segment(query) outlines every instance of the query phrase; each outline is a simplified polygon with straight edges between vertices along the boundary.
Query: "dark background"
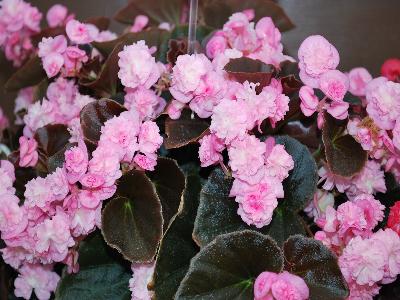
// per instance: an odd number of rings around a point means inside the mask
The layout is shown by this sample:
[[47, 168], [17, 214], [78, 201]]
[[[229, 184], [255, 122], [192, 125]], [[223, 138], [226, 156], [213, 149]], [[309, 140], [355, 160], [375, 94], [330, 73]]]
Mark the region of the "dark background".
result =
[[[379, 73], [380, 66], [387, 57], [400, 57], [400, 0], [279, 0], [280, 3], [297, 28], [283, 34], [283, 42], [290, 55], [296, 57], [297, 50], [302, 40], [312, 34], [322, 34], [339, 50], [341, 60], [339, 68], [344, 71], [359, 66], [365, 66], [376, 77]], [[44, 15], [53, 4], [60, 3], [66, 5], [70, 11], [75, 12], [78, 19], [84, 19], [91, 16], [111, 16], [120, 8], [126, 4], [126, 0], [59, 0], [55, 1], [47, 0], [35, 0], [30, 2], [39, 8]], [[10, 63], [6, 62], [2, 54], [0, 54], [0, 106], [4, 108], [10, 117], [12, 114], [14, 94], [5, 94], [3, 87], [4, 82], [12, 72], [12, 67]], [[113, 22], [110, 28], [119, 33], [123, 27]]]

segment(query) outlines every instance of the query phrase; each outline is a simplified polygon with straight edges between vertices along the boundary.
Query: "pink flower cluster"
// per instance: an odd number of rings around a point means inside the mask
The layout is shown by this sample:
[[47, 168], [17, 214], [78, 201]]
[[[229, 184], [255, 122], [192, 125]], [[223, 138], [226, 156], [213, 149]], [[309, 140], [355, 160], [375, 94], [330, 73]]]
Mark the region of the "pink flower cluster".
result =
[[[323, 121], [323, 112], [325, 110], [335, 118], [341, 120], [347, 118], [348, 112], [349, 104], [343, 100], [346, 93], [349, 89], [349, 77], [335, 68], [339, 65], [339, 54], [335, 47], [328, 42], [323, 36], [315, 35], [307, 38], [303, 41], [298, 51], [300, 75], [301, 79], [305, 85], [300, 89], [299, 94], [301, 101], [300, 107], [305, 116], [311, 116], [314, 112], [318, 111], [318, 127], [321, 128]], [[320, 101], [315, 94], [314, 89], [320, 89], [326, 96]]]
[[340, 254], [344, 246], [346, 246], [351, 239], [357, 236], [360, 237], [367, 238], [372, 235], [372, 231], [378, 223], [383, 220], [385, 207], [377, 200], [373, 198], [373, 196], [366, 194], [360, 194], [351, 201], [348, 201], [338, 206], [336, 210], [331, 206], [327, 207], [324, 216], [317, 219], [316, 224], [323, 229], [315, 234], [315, 239], [320, 240], [328, 247], [337, 253]]
[[133, 300], [152, 300], [152, 292], [148, 290], [148, 287], [147, 287], [151, 280], [154, 272], [155, 262], [139, 264], [134, 263], [131, 265], [133, 276], [129, 281], [129, 288], [132, 293], [131, 298]]
[[39, 128], [49, 124], [57, 124], [74, 125], [75, 120], [79, 121], [79, 114], [82, 108], [87, 104], [95, 100], [95, 99], [89, 96], [83, 95], [78, 92], [78, 88], [74, 81], [59, 77], [49, 85], [46, 94], [47, 99], [45, 98], [32, 104], [24, 103], [27, 107], [27, 114], [22, 118], [25, 124], [24, 135], [28, 137], [32, 137], [35, 131]]
[[344, 276], [349, 285], [350, 291], [350, 295], [349, 299], [371, 299], [378, 294], [380, 288], [378, 284], [385, 284], [393, 282], [400, 273], [400, 237], [391, 229], [381, 229], [367, 238], [360, 236], [355, 237], [347, 244], [339, 258], [339, 265]]
[[219, 55], [224, 53], [226, 49], [235, 49], [242, 52], [243, 56], [260, 60], [267, 64], [271, 64], [278, 67], [281, 62], [287, 60], [293, 61], [292, 58], [283, 54], [283, 46], [281, 42], [281, 33], [275, 26], [271, 18], [267, 17], [261, 18], [256, 24], [252, 21], [255, 15], [254, 10], [250, 9], [242, 12], [234, 13], [224, 25], [223, 29], [216, 32], [207, 44], [206, 49], [207, 56], [213, 59]]
[[303, 278], [285, 271], [279, 274], [271, 272], [266, 272], [261, 273], [256, 279], [254, 285], [254, 300], [303, 300], [309, 299], [309, 290]]
[[3, 0], [0, 4], [0, 47], [4, 52], [7, 59], [13, 62], [14, 66], [19, 66], [23, 63], [33, 50], [33, 46], [31, 40], [31, 36], [39, 32], [40, 30], [40, 23], [42, 15], [37, 8], [22, 0]]

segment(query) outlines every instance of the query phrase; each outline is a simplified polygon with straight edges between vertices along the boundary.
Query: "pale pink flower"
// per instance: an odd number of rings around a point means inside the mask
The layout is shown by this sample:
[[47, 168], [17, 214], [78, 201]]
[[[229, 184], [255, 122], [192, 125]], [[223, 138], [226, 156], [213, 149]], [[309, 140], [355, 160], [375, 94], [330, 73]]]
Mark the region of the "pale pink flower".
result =
[[95, 39], [96, 42], [104, 42], [111, 41], [117, 39], [117, 34], [108, 30], [104, 30], [104, 31], [99, 32]]
[[56, 111], [57, 109], [54, 103], [50, 102], [44, 98], [40, 103], [40, 101], [36, 102], [30, 106], [29, 106], [27, 114], [23, 118], [26, 125], [24, 129], [24, 135], [28, 137], [32, 137], [34, 132], [39, 128], [52, 123], [56, 123]]
[[118, 76], [122, 83], [125, 87], [134, 88], [142, 85], [146, 88], [149, 88], [157, 82], [161, 74], [160, 69], [155, 60], [150, 49], [146, 46], [145, 41], [142, 40], [128, 46], [124, 46], [123, 50], [118, 54], [119, 58], [118, 64], [120, 69], [118, 73]]
[[16, 178], [15, 175], [15, 170], [14, 165], [10, 162], [6, 160], [1, 160], [0, 163], [0, 195], [7, 194], [13, 194], [15, 193], [15, 189], [13, 188], [13, 184]]
[[335, 118], [341, 120], [346, 119], [348, 116], [349, 103], [348, 102], [340, 101], [333, 101], [329, 104], [328, 104], [326, 108], [327, 112]]
[[169, 104], [166, 110], [168, 114], [169, 117], [174, 120], [179, 119], [182, 111], [185, 106], [185, 104], [181, 102], [176, 100], [172, 100]]
[[319, 189], [318, 188], [314, 195], [313, 199], [304, 210], [304, 211], [309, 217], [314, 219], [315, 221], [319, 218], [323, 218], [328, 207], [333, 207], [334, 205], [334, 197], [332, 193]]
[[314, 88], [318, 88], [318, 81], [321, 75], [327, 71], [336, 69], [339, 63], [339, 54], [335, 47], [331, 44], [323, 37], [319, 35], [313, 35], [305, 39], [300, 46], [298, 52], [300, 75], [301, 80], [307, 85]]
[[163, 139], [159, 132], [159, 129], [156, 123], [152, 121], [146, 121], [142, 123], [140, 127], [140, 131], [138, 137], [139, 148], [138, 149], [141, 153], [148, 154], [155, 153], [160, 147], [162, 145]]
[[351, 178], [347, 178], [338, 176], [333, 174], [329, 169], [328, 165], [324, 165], [318, 170], [318, 174], [320, 177], [319, 183], [323, 182], [325, 180], [324, 184], [323, 184], [322, 188], [329, 191], [336, 187], [340, 193], [343, 193], [350, 186], [351, 182]]
[[393, 144], [399, 151], [400, 149], [400, 121], [397, 121], [395, 127], [394, 127], [392, 132], [393, 136]]
[[19, 151], [20, 153], [19, 166], [22, 167], [34, 167], [37, 163], [38, 159], [38, 155], [37, 148], [38, 145], [35, 139], [30, 139], [22, 135], [19, 139], [20, 147]]
[[281, 181], [288, 177], [289, 173], [294, 167], [294, 162], [290, 154], [286, 152], [284, 145], [276, 144], [272, 149], [266, 157], [265, 162], [266, 167], [266, 171], [269, 176], [273, 176], [277, 177]]
[[45, 56], [42, 61], [43, 65], [43, 67], [49, 79], [55, 76], [59, 73], [61, 69], [64, 64], [64, 58], [61, 54], [53, 52]]
[[25, 186], [25, 190], [24, 195], [26, 200], [24, 204], [29, 207], [38, 207], [44, 210], [48, 210], [51, 202], [54, 201], [54, 197], [51, 191], [51, 187], [48, 180], [45, 178], [38, 177], [29, 181]]
[[28, 220], [26, 217], [24, 208], [19, 206], [19, 198], [14, 195], [10, 193], [7, 193], [0, 196], [0, 224], [1, 238], [6, 241], [17, 236], [23, 232], [26, 228], [28, 224]]
[[[16, 99], [15, 100], [14, 114], [16, 118], [15, 124], [19, 125], [23, 124], [23, 122], [22, 118], [19, 113], [23, 110], [27, 110], [30, 104], [32, 104], [34, 95], [34, 91], [33, 87], [27, 87], [29, 88], [24, 88], [19, 91]], [[1, 125], [0, 128], [2, 128]]]
[[130, 30], [132, 32], [139, 32], [143, 30], [147, 25], [149, 22], [149, 18], [145, 15], [137, 15], [135, 18], [134, 23]]
[[199, 150], [199, 156], [201, 164], [202, 167], [206, 167], [215, 164], [221, 160], [222, 160], [222, 156], [221, 153], [225, 148], [225, 146], [221, 139], [217, 138], [214, 134], [210, 134], [205, 136], [199, 140], [200, 145]]
[[38, 45], [39, 50], [38, 51], [38, 56], [42, 58], [44, 58], [49, 55], [53, 53], [57, 53], [62, 54], [66, 51], [67, 47], [67, 40], [65, 36], [63, 35], [57, 35], [59, 36], [51, 37], [43, 37], [41, 41]]
[[334, 101], [338, 102], [342, 101], [348, 89], [349, 85], [349, 80], [347, 76], [343, 73], [337, 70], [329, 70], [321, 75], [319, 81], [319, 86], [323, 93], [329, 98]]
[[58, 274], [52, 271], [52, 266], [50, 265], [45, 266], [37, 264], [24, 264], [19, 270], [19, 274], [14, 283], [15, 287], [15, 294], [17, 297], [21, 297], [25, 299], [30, 299], [33, 291], [39, 300], [46, 300], [50, 299], [51, 293], [56, 289], [58, 282], [60, 278]]
[[73, 184], [80, 180], [81, 177], [86, 173], [88, 165], [88, 155], [86, 146], [84, 142], [80, 141], [77, 146], [73, 147], [69, 149], [65, 152], [65, 162], [66, 174], [69, 184]]
[[131, 267], [133, 274], [132, 278], [129, 281], [129, 288], [132, 293], [131, 298], [133, 300], [151, 300], [152, 294], [151, 290], [150, 292], [147, 287], [151, 280], [153, 275], [155, 265], [154, 261], [153, 262], [140, 264], [138, 263], [132, 263]]
[[373, 300], [375, 296], [379, 294], [379, 291], [381, 287], [377, 284], [369, 285], [360, 285], [353, 281], [348, 281], [348, 285], [350, 292], [349, 297], [346, 299], [351, 300]]
[[314, 91], [315, 90], [308, 86], [302, 86], [300, 89], [299, 93], [300, 101], [301, 99], [300, 107], [302, 111], [305, 116], [310, 116], [315, 112], [316, 112], [319, 102], [319, 98], [315, 95]]
[[96, 26], [95, 26], [91, 24], [85, 24], [80, 22], [76, 20], [71, 20], [67, 22], [66, 27], [66, 33], [71, 42], [78, 44], [86, 44], [92, 42], [97, 36], [99, 32], [99, 31]]
[[139, 154], [136, 154], [133, 160], [140, 169], [152, 171], [154, 170], [157, 163], [157, 155], [153, 153], [147, 154], [143, 154], [137, 153]]
[[161, 97], [158, 96], [153, 90], [149, 89], [140, 86], [133, 91], [128, 91], [125, 97], [124, 106], [129, 110], [133, 109], [138, 111], [139, 115], [142, 120], [153, 119], [159, 115], [164, 109], [166, 105], [166, 101]]
[[96, 222], [97, 214], [101, 213], [101, 206], [98, 206], [97, 210], [89, 209], [82, 207], [78, 208], [73, 214], [71, 218], [71, 223], [70, 227], [72, 232], [72, 236], [77, 237], [88, 234], [94, 230], [96, 226]]
[[228, 45], [226, 40], [224, 36], [220, 34], [216, 33], [208, 42], [206, 46], [206, 53], [208, 57], [212, 59], [214, 58], [219, 54], [224, 53], [224, 52]]
[[348, 73], [349, 83], [349, 90], [353, 95], [360, 96], [365, 96], [367, 84], [373, 79], [370, 73], [365, 68], [359, 67], [358, 68], [354, 68]]
[[46, 15], [46, 19], [49, 26], [50, 27], [55, 27], [62, 26], [67, 17], [68, 11], [66, 7], [60, 4], [54, 4], [48, 11]]
[[123, 175], [120, 169], [120, 159], [118, 155], [120, 149], [114, 145], [110, 144], [111, 145], [105, 144], [95, 150], [92, 154], [92, 158], [89, 162], [89, 172], [95, 174], [103, 176], [105, 180], [105, 186], [110, 186], [114, 185], [115, 181]]
[[52, 192], [52, 197], [56, 200], [62, 200], [66, 197], [69, 192], [69, 184], [67, 180], [65, 169], [59, 167], [52, 173], [47, 176], [46, 179], [50, 188], [51, 194]]
[[70, 77], [75, 76], [77, 73], [81, 68], [83, 64], [84, 63], [88, 61], [88, 57], [85, 51], [75, 46], [69, 46], [66, 50], [63, 57], [64, 59], [64, 67], [62, 71], [63, 76]]
[[227, 23], [224, 24], [223, 29], [224, 34], [231, 48], [233, 48], [243, 52], [252, 52], [257, 48], [258, 44], [256, 33], [254, 27], [254, 23], [249, 23], [249, 20], [245, 13], [238, 12], [233, 14], [229, 19]]

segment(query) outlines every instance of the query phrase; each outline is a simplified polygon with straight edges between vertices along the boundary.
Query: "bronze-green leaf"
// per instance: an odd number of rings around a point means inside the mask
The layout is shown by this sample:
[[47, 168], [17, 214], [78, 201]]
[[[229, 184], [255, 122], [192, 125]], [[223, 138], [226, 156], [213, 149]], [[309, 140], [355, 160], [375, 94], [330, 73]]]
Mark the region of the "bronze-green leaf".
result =
[[362, 170], [367, 160], [367, 153], [355, 139], [350, 134], [344, 134], [346, 123], [342, 121], [338, 121], [327, 113], [324, 114], [325, 121], [322, 133], [322, 137], [325, 148], [325, 154], [328, 166], [332, 173], [344, 177], [350, 177], [356, 174]]
[[169, 118], [165, 121], [165, 129], [167, 137], [164, 140], [164, 144], [167, 149], [179, 148], [181, 147], [195, 142], [205, 133], [209, 126], [209, 122], [194, 115], [193, 116], [191, 111], [187, 109], [184, 109], [181, 116], [178, 120], [173, 120]]
[[310, 296], [310, 300], [324, 299], [329, 300], [337, 300], [346, 299], [349, 293], [347, 285], [338, 265], [337, 258], [334, 254], [319, 241], [310, 238], [306, 238], [302, 236], [297, 235], [289, 238], [284, 244], [285, 269], [290, 272], [303, 278], [309, 288]]
[[9, 91], [18, 91], [18, 90], [26, 87], [33, 86], [39, 84], [42, 80], [46, 78], [46, 74], [42, 66], [41, 59], [36, 55], [30, 59], [10, 77], [7, 81], [5, 85], [5, 89]]
[[188, 272], [182, 281], [175, 298], [180, 300], [193, 299], [229, 299], [233, 300], [246, 299], [253, 299], [253, 286], [255, 278], [262, 272], [266, 271], [277, 272], [281, 272], [283, 265], [283, 259], [281, 250], [271, 238], [254, 231], [245, 230], [219, 236], [199, 252], [191, 261]]
[[175, 160], [163, 157], [159, 157], [154, 171], [147, 173], [155, 187], [161, 203], [164, 222], [164, 231], [168, 226], [171, 219], [178, 211], [185, 185], [185, 177]]
[[144, 172], [133, 170], [122, 177], [118, 183], [117, 195], [109, 201], [103, 210], [102, 215], [102, 232], [106, 241], [111, 247], [115, 248], [127, 259], [132, 262], [147, 262], [152, 260], [156, 253], [157, 247], [162, 235], [163, 217], [162, 219], [161, 204], [154, 186]]

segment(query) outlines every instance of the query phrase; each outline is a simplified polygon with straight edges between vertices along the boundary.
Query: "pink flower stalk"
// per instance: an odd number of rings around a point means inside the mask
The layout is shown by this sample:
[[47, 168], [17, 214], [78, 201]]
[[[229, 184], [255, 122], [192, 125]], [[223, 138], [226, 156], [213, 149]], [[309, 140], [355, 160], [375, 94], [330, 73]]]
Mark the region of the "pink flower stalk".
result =
[[19, 166], [22, 167], [34, 167], [37, 163], [38, 159], [38, 155], [37, 148], [38, 145], [35, 139], [30, 139], [24, 136], [19, 137], [20, 149], [20, 153]]
[[294, 299], [299, 300], [305, 300], [309, 298], [309, 290], [303, 278], [285, 271], [281, 273], [263, 272], [256, 278], [254, 285], [254, 299], [257, 300], [275, 299], [284, 300], [290, 300]]

